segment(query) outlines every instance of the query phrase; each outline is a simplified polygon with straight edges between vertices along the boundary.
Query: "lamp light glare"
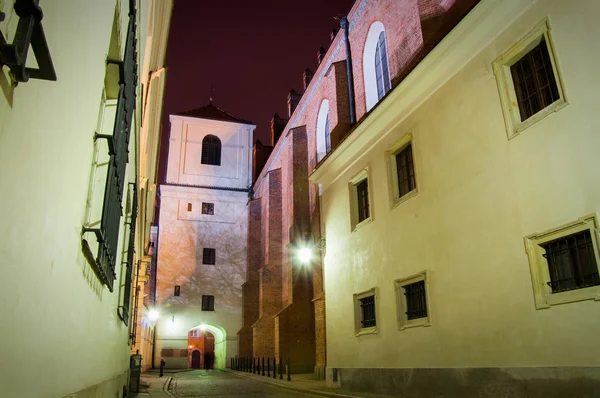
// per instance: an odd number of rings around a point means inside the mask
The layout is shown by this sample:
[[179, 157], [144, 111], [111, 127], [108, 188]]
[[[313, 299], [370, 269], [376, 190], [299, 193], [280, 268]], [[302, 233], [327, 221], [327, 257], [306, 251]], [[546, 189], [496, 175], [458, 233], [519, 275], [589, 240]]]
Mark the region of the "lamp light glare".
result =
[[148, 314], [148, 316], [149, 320], [154, 322], [154, 321], [158, 320], [159, 316], [159, 315], [158, 311], [154, 310], [150, 310]]
[[306, 264], [307, 264], [311, 261], [312, 257], [312, 250], [309, 248], [303, 247], [305, 248], [300, 248], [298, 251], [298, 257], [301, 263]]
[[200, 326], [200, 328], [203, 332], [204, 331], [207, 329], [207, 325], [203, 324]]

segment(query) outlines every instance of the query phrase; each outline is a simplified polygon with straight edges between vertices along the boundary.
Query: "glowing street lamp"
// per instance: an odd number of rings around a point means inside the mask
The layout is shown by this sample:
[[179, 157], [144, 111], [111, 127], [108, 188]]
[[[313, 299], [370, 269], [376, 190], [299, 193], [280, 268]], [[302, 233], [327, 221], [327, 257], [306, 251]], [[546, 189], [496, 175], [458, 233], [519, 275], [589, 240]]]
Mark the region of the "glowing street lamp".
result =
[[153, 309], [149, 311], [148, 316], [149, 320], [153, 322], [158, 320], [159, 316], [159, 312], [158, 311]]
[[313, 254], [311, 248], [305, 247], [298, 249], [298, 253], [297, 253], [299, 261], [303, 264], [309, 264], [312, 259]]

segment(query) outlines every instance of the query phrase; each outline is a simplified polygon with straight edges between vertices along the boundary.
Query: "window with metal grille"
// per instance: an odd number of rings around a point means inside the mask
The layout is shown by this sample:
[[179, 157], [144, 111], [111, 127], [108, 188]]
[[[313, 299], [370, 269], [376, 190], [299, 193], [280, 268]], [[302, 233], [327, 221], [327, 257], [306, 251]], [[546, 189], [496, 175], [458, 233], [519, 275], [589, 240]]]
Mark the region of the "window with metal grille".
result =
[[547, 260], [550, 279], [548, 285], [552, 288], [552, 293], [556, 293], [593, 286], [600, 285], [600, 280], [594, 247], [590, 230], [584, 230], [584, 231], [569, 235], [559, 239], [544, 243], [539, 245], [546, 251], [542, 256]]
[[378, 99], [381, 100], [390, 89], [391, 85], [389, 71], [389, 67], [387, 55], [385, 32], [381, 32], [379, 36], [378, 42], [376, 47], [375, 60], [375, 68], [377, 88], [378, 95]]
[[361, 324], [363, 328], [373, 327], [376, 326], [375, 303], [375, 296], [373, 295], [359, 299], [360, 303], [361, 311]]
[[202, 295], [202, 311], [214, 311], [214, 296], [212, 295]]
[[203, 201], [202, 206], [202, 214], [210, 215], [214, 215], [214, 203], [204, 203]]
[[369, 206], [368, 183], [368, 179], [364, 179], [356, 185], [357, 202], [358, 216], [358, 223], [359, 223], [365, 220], [370, 217]]
[[398, 197], [402, 197], [416, 188], [414, 165], [412, 151], [412, 145], [410, 144], [396, 155], [396, 167], [398, 186]]
[[203, 264], [215, 265], [216, 261], [216, 249], [212, 248], [204, 248], [203, 251]]
[[109, 158], [102, 210], [102, 216], [99, 228], [83, 226], [82, 234], [90, 232], [95, 234], [98, 242], [98, 252], [95, 260], [84, 238], [84, 253], [99, 279], [112, 292], [116, 276], [115, 269], [118, 250], [119, 234], [123, 206], [122, 201], [125, 189], [126, 169], [129, 158], [129, 142], [132, 129], [132, 122], [136, 104], [136, 91], [138, 79], [136, 24], [136, 17], [135, 2], [130, 1], [129, 21], [123, 60], [107, 59], [107, 63], [119, 66], [120, 81], [113, 134], [109, 135], [96, 134], [95, 139], [106, 139], [108, 143], [110, 159]]
[[202, 145], [201, 163], [204, 164], [221, 166], [221, 142], [219, 138], [213, 135], [208, 135], [203, 138]]
[[180, 285], [175, 285], [174, 288], [174, 296], [178, 297], [179, 295], [180, 297]]
[[327, 116], [325, 123], [325, 137], [326, 153], [329, 153], [331, 149], [330, 129], [330, 125], [329, 116]]
[[404, 293], [406, 304], [406, 312], [405, 312], [407, 320], [409, 320], [427, 317], [427, 308], [425, 286], [425, 281], [422, 280], [417, 282], [405, 285], [404, 288]]
[[542, 37], [541, 42], [514, 64], [510, 68], [520, 113], [521, 121], [524, 121], [543, 109], [556, 101], [560, 98], [559, 92], [547, 45], [545, 38]]

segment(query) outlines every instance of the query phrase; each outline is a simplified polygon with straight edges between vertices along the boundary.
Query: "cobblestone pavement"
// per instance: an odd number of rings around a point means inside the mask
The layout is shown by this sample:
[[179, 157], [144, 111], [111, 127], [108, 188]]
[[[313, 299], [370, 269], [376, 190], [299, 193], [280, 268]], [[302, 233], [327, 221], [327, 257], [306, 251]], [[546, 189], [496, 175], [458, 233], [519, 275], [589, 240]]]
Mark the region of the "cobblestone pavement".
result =
[[170, 387], [169, 391], [177, 397], [192, 397], [197, 398], [204, 397], [235, 398], [248, 396], [253, 397], [270, 397], [274, 398], [295, 397], [316, 397], [319, 396], [307, 393], [298, 392], [264, 383], [259, 382], [251, 379], [237, 376], [231, 373], [217, 370], [196, 370], [191, 372], [179, 373], [175, 375]]

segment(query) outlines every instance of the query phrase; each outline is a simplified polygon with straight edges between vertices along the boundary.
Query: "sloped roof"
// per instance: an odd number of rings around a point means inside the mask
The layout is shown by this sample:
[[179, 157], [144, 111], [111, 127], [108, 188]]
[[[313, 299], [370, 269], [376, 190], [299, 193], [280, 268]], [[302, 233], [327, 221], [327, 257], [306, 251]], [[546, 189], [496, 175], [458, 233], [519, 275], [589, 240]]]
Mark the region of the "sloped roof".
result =
[[254, 124], [250, 121], [240, 119], [221, 109], [215, 106], [211, 103], [202, 107], [190, 110], [183, 112], [177, 113], [174, 115], [206, 119], [224, 121], [237, 123], [244, 124]]

